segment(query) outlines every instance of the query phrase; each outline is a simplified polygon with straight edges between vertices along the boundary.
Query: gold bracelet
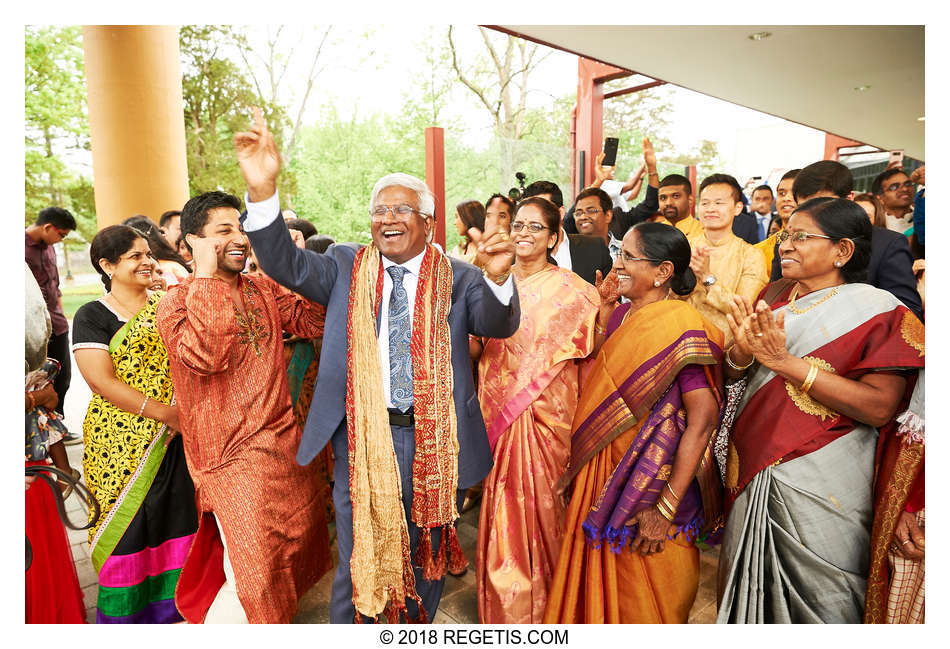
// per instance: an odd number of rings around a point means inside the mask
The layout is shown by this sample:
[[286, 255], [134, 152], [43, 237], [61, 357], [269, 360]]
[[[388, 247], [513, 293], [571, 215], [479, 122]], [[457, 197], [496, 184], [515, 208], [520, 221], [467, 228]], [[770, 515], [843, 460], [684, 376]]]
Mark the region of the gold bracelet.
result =
[[738, 366], [732, 361], [730, 352], [732, 348], [730, 346], [730, 349], [726, 351], [725, 356], [726, 361], [729, 366], [733, 369], [739, 371], [744, 371], [748, 369], [756, 360], [753, 354], [752, 358], [746, 365], [742, 366]]
[[675, 492], [672, 488], [669, 482], [666, 484], [667, 490], [668, 488], [670, 492], [673, 497], [679, 502], [680, 498]]
[[494, 276], [490, 275], [487, 271], [483, 269], [483, 276], [497, 285], [501, 286], [507, 280], [511, 273], [511, 267], [501, 275]]
[[606, 328], [601, 326], [597, 320], [595, 320], [595, 332], [598, 334], [602, 335], [606, 335]]
[[818, 365], [810, 364], [810, 368], [805, 380], [800, 389], [801, 395], [807, 395], [818, 375], [819, 371]]
[[659, 500], [654, 504], [663, 517], [670, 522], [674, 521], [673, 520], [673, 514], [665, 510]]
[[677, 506], [672, 505], [665, 495], [661, 494], [660, 499], [669, 511], [675, 514], [679, 503], [677, 501]]
[[146, 395], [141, 405], [138, 415], [140, 417], [142, 416], [146, 405], [149, 399], [150, 398]]

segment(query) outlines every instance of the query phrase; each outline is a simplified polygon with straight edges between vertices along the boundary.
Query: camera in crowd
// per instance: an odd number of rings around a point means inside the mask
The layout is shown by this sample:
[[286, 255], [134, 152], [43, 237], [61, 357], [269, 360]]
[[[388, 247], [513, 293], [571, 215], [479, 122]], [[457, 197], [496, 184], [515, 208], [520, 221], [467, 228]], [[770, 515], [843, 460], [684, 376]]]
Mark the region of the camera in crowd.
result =
[[508, 195], [511, 200], [517, 203], [522, 197], [525, 187], [526, 175], [522, 172], [518, 171], [515, 175], [517, 181], [520, 187], [513, 187], [508, 190]]

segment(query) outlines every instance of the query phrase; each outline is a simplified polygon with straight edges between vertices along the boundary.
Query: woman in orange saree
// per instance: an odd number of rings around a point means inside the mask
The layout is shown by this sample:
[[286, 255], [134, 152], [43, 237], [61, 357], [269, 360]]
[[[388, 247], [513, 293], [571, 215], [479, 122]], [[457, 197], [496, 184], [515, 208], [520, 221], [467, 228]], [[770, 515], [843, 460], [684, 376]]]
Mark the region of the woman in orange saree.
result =
[[546, 257], [558, 238], [559, 211], [547, 200], [530, 198], [520, 203], [512, 224], [512, 238], [516, 246], [516, 264], [513, 268], [521, 309], [521, 320], [517, 332], [508, 339], [485, 339], [479, 365], [479, 397], [494, 458], [494, 467], [485, 480], [478, 528], [477, 565], [477, 589], [479, 620], [483, 623], [540, 623], [543, 614], [549, 585], [560, 544], [565, 503], [553, 488], [568, 466], [570, 426], [578, 396], [578, 361], [593, 351], [594, 325], [600, 300], [596, 289], [572, 272], [549, 263]]
[[721, 481], [712, 455], [713, 433], [720, 419], [722, 332], [686, 302], [666, 299], [670, 294], [687, 295], [696, 284], [690, 265], [690, 247], [683, 233], [668, 225], [648, 222], [635, 225], [624, 238], [612, 273], [620, 282], [614, 290], [631, 301], [613, 310], [605, 296], [598, 321], [600, 348], [585, 381], [572, 426], [570, 468], [561, 483], [574, 482], [561, 549], [543, 621], [547, 623], [685, 623], [698, 588], [699, 561], [695, 541], [721, 526]]

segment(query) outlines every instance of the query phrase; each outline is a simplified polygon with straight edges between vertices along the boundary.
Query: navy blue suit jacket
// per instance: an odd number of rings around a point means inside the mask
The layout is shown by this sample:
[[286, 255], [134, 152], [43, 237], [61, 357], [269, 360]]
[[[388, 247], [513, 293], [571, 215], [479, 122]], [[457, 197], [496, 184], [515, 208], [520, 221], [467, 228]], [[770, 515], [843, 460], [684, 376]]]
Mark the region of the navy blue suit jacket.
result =
[[[295, 247], [283, 220], [278, 218], [265, 228], [247, 233], [262, 270], [276, 281], [306, 298], [327, 307], [325, 327], [319, 370], [311, 407], [297, 455], [297, 462], [306, 465], [321, 451], [338, 429], [345, 417], [346, 367], [348, 344], [346, 334], [350, 285], [357, 244], [340, 244], [331, 246], [322, 254]], [[459, 489], [467, 488], [481, 480], [491, 469], [492, 457], [478, 399], [475, 392], [468, 342], [469, 334], [497, 338], [507, 338], [517, 330], [520, 320], [519, 302], [516, 290], [509, 305], [501, 304], [487, 285], [480, 270], [471, 264], [450, 258], [453, 272], [452, 303], [448, 318], [451, 336], [452, 362], [459, 448]]]

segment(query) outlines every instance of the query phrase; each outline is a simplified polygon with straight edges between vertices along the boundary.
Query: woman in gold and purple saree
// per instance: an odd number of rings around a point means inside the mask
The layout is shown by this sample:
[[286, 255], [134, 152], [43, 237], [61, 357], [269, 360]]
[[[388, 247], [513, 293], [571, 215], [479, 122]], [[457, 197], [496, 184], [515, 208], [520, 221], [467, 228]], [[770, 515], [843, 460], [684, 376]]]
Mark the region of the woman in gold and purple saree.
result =
[[726, 355], [730, 376], [746, 375], [747, 383], [729, 439], [726, 484], [730, 506], [720, 553], [718, 622], [727, 623], [853, 623], [884, 620], [887, 601], [887, 557], [889, 550], [923, 558], [923, 533], [913, 515], [903, 515], [923, 466], [923, 439], [915, 437], [908, 417], [901, 417], [902, 429], [897, 428], [894, 415], [905, 410], [918, 373], [924, 366], [923, 325], [892, 294], [862, 283], [870, 255], [872, 228], [861, 207], [846, 199], [816, 198], [796, 208], [778, 241], [784, 279], [769, 286], [755, 308], [740, 299], [729, 316], [735, 342]]
[[619, 280], [616, 290], [631, 301], [613, 310], [605, 297], [598, 319], [607, 326], [598, 332], [599, 350], [584, 385], [573, 422], [570, 469], [560, 482], [562, 487], [574, 479], [562, 546], [544, 617], [544, 623], [685, 623], [698, 588], [699, 560], [695, 542], [720, 526], [721, 483], [712, 453], [713, 433], [720, 416], [723, 333], [686, 302], [666, 299], [672, 293], [687, 295], [696, 284], [690, 264], [690, 246], [682, 233], [669, 225], [649, 222], [636, 225], [625, 235], [613, 272]]
[[517, 257], [513, 268], [521, 309], [521, 320], [517, 332], [508, 339], [485, 339], [479, 365], [479, 396], [495, 464], [485, 480], [478, 528], [477, 587], [479, 618], [482, 623], [540, 623], [544, 610], [547, 592], [559, 548], [566, 504], [553, 488], [568, 466], [571, 421], [578, 396], [578, 361], [593, 351], [594, 324], [600, 300], [596, 289], [572, 272], [547, 262], [547, 252], [557, 239], [559, 212], [549, 201], [528, 198], [520, 204], [511, 229]]

